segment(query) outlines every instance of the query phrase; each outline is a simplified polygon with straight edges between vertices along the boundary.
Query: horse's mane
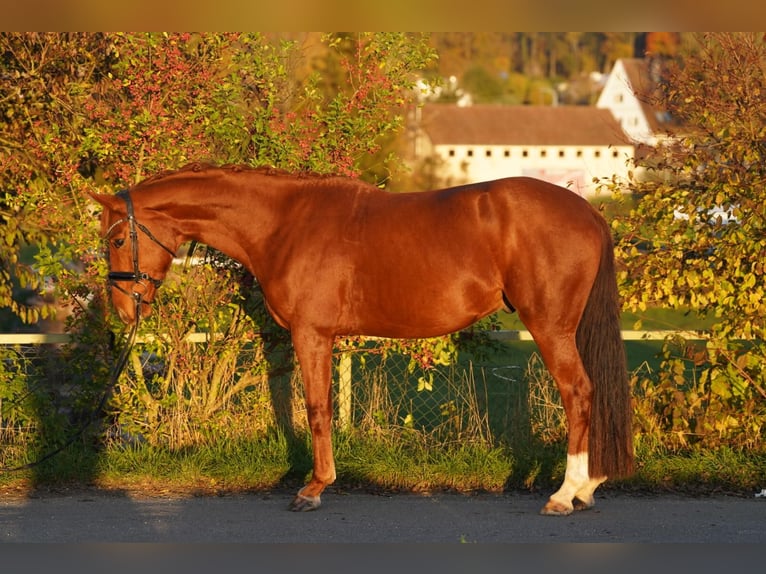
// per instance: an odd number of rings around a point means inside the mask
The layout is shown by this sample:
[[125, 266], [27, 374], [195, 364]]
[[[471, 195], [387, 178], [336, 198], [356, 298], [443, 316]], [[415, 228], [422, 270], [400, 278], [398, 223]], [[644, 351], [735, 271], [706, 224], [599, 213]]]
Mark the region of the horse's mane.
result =
[[337, 178], [348, 180], [348, 178], [335, 174], [323, 174], [310, 171], [291, 172], [286, 170], [268, 166], [261, 166], [255, 167], [244, 164], [226, 164], [220, 165], [204, 162], [193, 162], [174, 170], [164, 170], [148, 177], [140, 182], [140, 185], [150, 184], [163, 179], [174, 176], [180, 176], [191, 173], [198, 173], [202, 174], [209, 171], [214, 171], [226, 170], [234, 173], [243, 172], [250, 172], [273, 177], [284, 178], [305, 179], [324, 180]]

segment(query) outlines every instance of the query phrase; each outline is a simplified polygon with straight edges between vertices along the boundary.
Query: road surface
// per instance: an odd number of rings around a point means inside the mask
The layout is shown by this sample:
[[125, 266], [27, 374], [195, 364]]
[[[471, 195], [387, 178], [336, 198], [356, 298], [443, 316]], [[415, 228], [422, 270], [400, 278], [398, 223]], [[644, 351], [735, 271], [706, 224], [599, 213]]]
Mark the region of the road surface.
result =
[[646, 495], [612, 492], [598, 493], [596, 508], [563, 517], [540, 516], [538, 512], [545, 501], [545, 496], [525, 493], [466, 495], [442, 493], [430, 495], [404, 494], [381, 495], [329, 489], [323, 496], [323, 506], [315, 512], [295, 513], [285, 510], [291, 498], [290, 492], [281, 492], [198, 497], [168, 496], [137, 496], [94, 489], [66, 493], [0, 497], [0, 541], [9, 542], [111, 543], [132, 542], [192, 543], [204, 542], [301, 543], [563, 543], [575, 542], [671, 543], [766, 543], [766, 498], [725, 496], [687, 497], [676, 495]]

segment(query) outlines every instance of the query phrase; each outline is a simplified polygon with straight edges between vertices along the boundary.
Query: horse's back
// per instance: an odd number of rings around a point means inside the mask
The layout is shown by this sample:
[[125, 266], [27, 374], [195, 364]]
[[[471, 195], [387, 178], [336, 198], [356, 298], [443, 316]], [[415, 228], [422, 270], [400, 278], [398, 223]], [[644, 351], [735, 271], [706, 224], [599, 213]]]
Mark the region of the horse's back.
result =
[[[600, 248], [599, 236], [603, 235], [605, 223], [600, 215], [586, 200], [570, 190], [542, 180], [528, 177], [513, 177], [423, 193], [419, 199], [412, 197], [413, 211], [419, 214], [410, 219], [424, 229], [430, 229], [445, 242], [459, 251], [455, 244], [495, 253], [495, 260], [504, 267], [514, 264], [521, 250], [538, 255], [552, 254], [565, 250], [585, 249], [591, 245], [597, 252]], [[463, 261], [463, 265], [470, 265], [470, 261]], [[511, 258], [502, 258], [502, 252]]]

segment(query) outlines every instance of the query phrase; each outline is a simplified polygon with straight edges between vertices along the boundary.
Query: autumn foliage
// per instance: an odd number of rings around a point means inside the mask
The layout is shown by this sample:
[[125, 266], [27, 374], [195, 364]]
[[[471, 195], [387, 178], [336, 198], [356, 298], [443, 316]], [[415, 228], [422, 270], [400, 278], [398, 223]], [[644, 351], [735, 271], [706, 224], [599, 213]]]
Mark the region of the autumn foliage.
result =
[[[364, 177], [363, 167], [379, 151], [381, 138], [400, 127], [416, 72], [435, 57], [422, 36], [401, 34], [329, 35], [314, 43], [310, 60], [299, 42], [266, 38], [257, 34], [0, 34], [0, 100], [2, 104], [0, 158], [2, 197], [0, 213], [5, 224], [0, 251], [0, 301], [33, 321], [38, 315], [11, 298], [11, 276], [31, 285], [41, 278], [18, 257], [23, 244], [55, 246], [58, 258], [89, 263], [95, 240], [92, 206], [85, 199], [85, 190], [116, 191], [158, 171], [177, 168], [191, 161], [269, 165], [294, 171], [307, 170]], [[334, 82], [315, 69], [335, 69]], [[54, 261], [39, 261], [37, 269], [54, 265]], [[51, 267], [45, 273], [58, 277]]]
[[707, 318], [714, 324], [702, 350], [679, 338], [667, 342], [658, 381], [638, 378], [639, 394], [644, 396], [638, 418], [649, 435], [659, 428], [668, 429], [676, 445], [702, 444], [713, 447], [723, 443], [751, 447], [763, 444], [766, 396], [766, 218], [766, 97], [766, 39], [761, 33], [715, 33], [698, 35], [690, 53], [677, 62], [669, 62], [654, 104], [672, 114], [678, 125], [672, 136], [640, 161], [641, 173], [629, 186], [637, 202], [629, 215], [615, 222], [615, 229], [620, 238], [616, 251], [625, 266], [620, 278], [626, 306], [637, 311], [652, 306], [681, 309]]
[[[101, 387], [111, 358], [108, 334], [119, 326], [109, 312], [96, 209], [86, 196], [88, 191], [115, 193], [158, 171], [178, 168], [192, 161], [268, 165], [293, 171], [332, 172], [382, 183], [388, 169], [396, 169], [382, 148], [385, 138], [401, 127], [417, 75], [435, 56], [424, 35], [402, 33], [314, 35], [291, 39], [253, 34], [54, 34], [4, 33], [0, 35], [0, 100], [2, 104], [0, 146], [0, 306], [6, 306], [28, 323], [53, 316], [56, 306], [31, 304], [19, 293], [37, 293], [45, 286], [53, 290], [51, 301], [68, 312], [67, 328], [81, 345], [68, 349], [67, 367], [77, 371], [90, 387]], [[263, 342], [255, 344], [253, 337], [271, 329], [258, 290], [237, 264], [217, 254], [200, 252], [205, 264], [178, 268], [175, 279], [164, 287], [153, 318], [141, 325], [145, 333], [165, 333], [166, 339], [146, 348], [166, 366], [160, 374], [134, 356], [131, 372], [117, 393], [122, 424], [157, 440], [179, 444], [195, 440], [238, 393], [264, 373]], [[182, 342], [190, 330], [207, 330], [224, 334], [220, 345], [190, 346]], [[185, 421], [170, 429], [168, 418]]]

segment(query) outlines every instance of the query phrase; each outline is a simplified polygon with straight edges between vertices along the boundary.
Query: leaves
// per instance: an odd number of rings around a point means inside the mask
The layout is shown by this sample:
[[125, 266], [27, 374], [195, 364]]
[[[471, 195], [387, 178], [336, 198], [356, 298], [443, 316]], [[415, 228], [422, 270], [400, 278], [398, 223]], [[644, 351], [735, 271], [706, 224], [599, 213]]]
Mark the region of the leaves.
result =
[[[259, 34], [45, 34], [9, 33], [0, 35], [0, 75], [1, 129], [0, 148], [0, 217], [4, 224], [0, 241], [0, 303], [19, 312], [22, 305], [14, 299], [9, 279], [17, 276], [23, 284], [35, 287], [43, 278], [28, 259], [22, 265], [20, 251], [26, 245], [56, 244], [61, 260], [59, 270], [77, 261], [91, 262], [97, 247], [97, 222], [84, 192], [100, 187], [107, 193], [132, 184], [150, 174], [198, 160], [231, 163], [265, 164], [296, 171], [334, 172], [357, 176], [366, 171], [378, 183], [377, 166], [366, 167], [385, 137], [401, 126], [401, 111], [409, 100], [414, 74], [434, 57], [425, 36], [394, 33], [329, 36], [318, 60], [335, 63], [340, 72], [333, 90], [323, 86], [318, 73], [298, 72], [317, 61], [303, 62], [302, 46], [291, 40], [268, 40]], [[62, 295], [79, 287], [60, 285]]]
[[708, 345], [708, 362], [694, 368], [695, 381], [689, 381], [684, 357], [668, 357], [659, 384], [660, 393], [681, 393], [667, 426], [677, 432], [690, 433], [700, 441], [731, 440], [754, 441], [748, 428], [763, 428], [739, 424], [746, 415], [762, 421], [766, 394], [766, 315], [764, 263], [766, 256], [766, 203], [763, 192], [766, 181], [766, 100], [760, 96], [766, 87], [766, 42], [761, 34], [737, 33], [698, 34], [696, 44], [677, 61], [669, 64], [655, 103], [681, 121], [679, 136], [652, 150], [641, 160], [643, 177], [636, 176], [628, 185], [635, 199], [630, 213], [613, 224], [618, 237], [616, 252], [625, 269], [618, 275], [626, 306], [633, 309], [660, 306], [685, 308], [701, 316], [715, 318]]
[[[99, 304], [106, 300], [106, 264], [101, 256], [97, 213], [85, 193], [94, 190], [111, 193], [151, 174], [195, 161], [270, 165], [294, 171], [334, 172], [382, 183], [391, 167], [377, 164], [386, 139], [402, 125], [403, 111], [414, 96], [409, 90], [418, 71], [435, 57], [425, 35], [396, 33], [330, 35], [316, 49], [317, 56], [309, 60], [298, 42], [258, 34], [48, 34], [4, 33], [0, 35], [0, 220], [0, 304], [33, 323], [44, 312], [18, 301], [18, 285], [39, 290], [44, 282], [54, 287], [58, 303], [76, 308], [69, 327], [81, 337], [95, 337], [105, 346], [109, 336]], [[133, 357], [133, 371], [123, 381], [117, 398], [122, 424], [154, 441], [179, 445], [203, 438], [196, 424], [226, 430], [226, 408], [234, 403], [247, 404], [241, 392], [261, 379], [268, 369], [279, 370], [292, 361], [265, 309], [259, 289], [234, 261], [213, 253], [209, 265], [174, 270], [158, 296], [151, 319], [142, 322], [142, 330], [167, 335], [144, 348], [146, 355]], [[413, 350], [424, 372], [432, 361], [449, 361], [449, 347], [420, 342]], [[195, 330], [221, 333], [223, 338], [204, 345], [187, 345], [184, 336]], [[266, 331], [268, 341], [254, 336]]]

